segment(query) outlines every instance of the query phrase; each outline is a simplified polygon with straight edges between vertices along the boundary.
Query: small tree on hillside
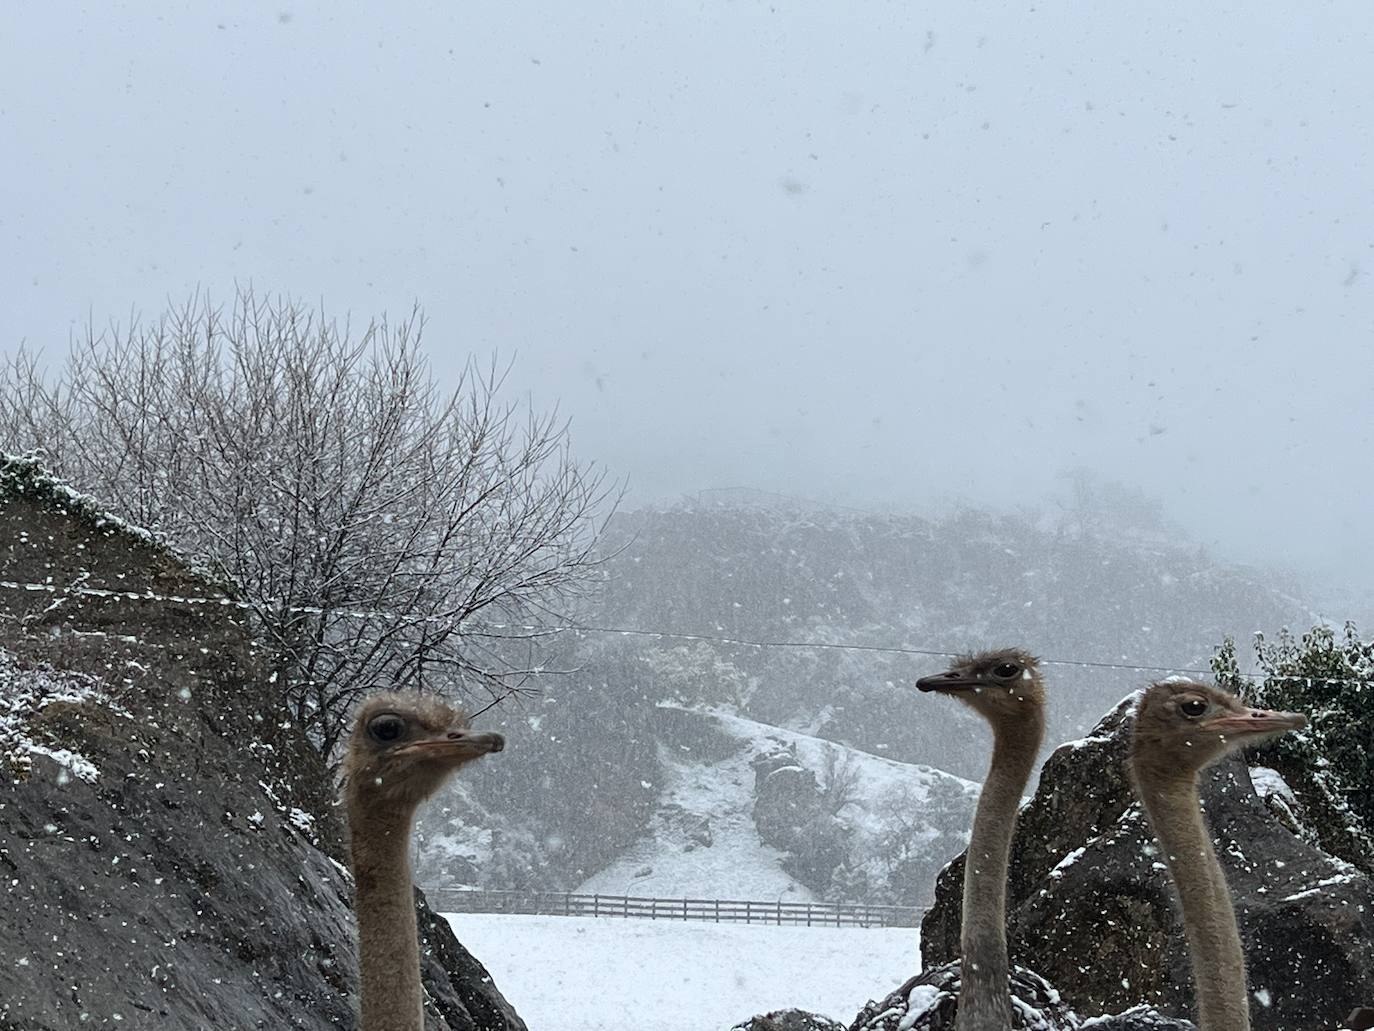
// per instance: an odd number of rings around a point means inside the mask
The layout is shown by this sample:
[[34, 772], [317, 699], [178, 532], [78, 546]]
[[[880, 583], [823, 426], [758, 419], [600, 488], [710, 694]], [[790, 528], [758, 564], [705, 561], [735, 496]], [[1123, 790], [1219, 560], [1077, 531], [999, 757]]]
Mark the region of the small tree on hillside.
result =
[[1263, 679], [1256, 684], [1240, 673], [1234, 643], [1228, 637], [1211, 662], [1218, 681], [1258, 706], [1305, 713], [1310, 721], [1305, 729], [1280, 737], [1272, 747], [1271, 760], [1298, 793], [1308, 813], [1311, 835], [1322, 848], [1374, 873], [1374, 741], [1374, 642], [1361, 641], [1354, 624], [1348, 622], [1340, 634], [1329, 626], [1317, 626], [1297, 639], [1285, 628], [1273, 642], [1256, 633], [1254, 648]]
[[254, 615], [285, 701], [325, 756], [332, 756], [355, 698], [378, 686], [506, 696], [537, 672], [533, 650], [551, 613], [600, 578], [594, 548], [613, 497], [601, 472], [572, 461], [564, 423], [499, 400], [503, 369], [469, 363], [452, 391], [439, 388], [420, 349], [422, 317], [369, 323], [360, 333], [290, 301], [267, 302], [243, 291], [227, 311], [198, 298], [151, 324], [87, 332], [51, 370], [25, 350], [0, 366], [0, 450], [41, 449], [56, 471], [237, 582]]
[[819, 785], [825, 810], [832, 816], [836, 815], [848, 805], [858, 800], [861, 794], [861, 769], [856, 755], [851, 751], [830, 744], [825, 748], [819, 780]]

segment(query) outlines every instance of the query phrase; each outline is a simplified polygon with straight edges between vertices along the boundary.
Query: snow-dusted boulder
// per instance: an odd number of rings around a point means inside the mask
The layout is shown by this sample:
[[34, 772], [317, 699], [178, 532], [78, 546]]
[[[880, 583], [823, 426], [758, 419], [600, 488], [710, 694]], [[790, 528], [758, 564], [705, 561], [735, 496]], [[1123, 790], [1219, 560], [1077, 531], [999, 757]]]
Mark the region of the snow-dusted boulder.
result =
[[756, 1016], [731, 1028], [731, 1031], [845, 1031], [844, 1025], [827, 1017], [797, 1009], [787, 1009]]
[[[191, 570], [177, 555], [23, 461], [0, 459], [0, 778], [0, 1027], [42, 1031], [82, 1027], [168, 1028], [251, 1027], [330, 1029], [354, 1026], [356, 971], [350, 879], [338, 862], [342, 839], [329, 804], [333, 781], [264, 684], [241, 608], [186, 599], [229, 599], [225, 586]], [[523, 1031], [524, 1026], [447, 925], [421, 904], [420, 918], [429, 1031]], [[150, 592], [183, 600], [134, 598]]]
[[[1035, 796], [1021, 813], [1009, 881], [1010, 956], [1047, 978], [1080, 1015], [1119, 1012], [1142, 1002], [1183, 1018], [1192, 1012], [1191, 974], [1176, 897], [1149, 828], [1127, 782], [1123, 765], [1133, 699], [1125, 700], [1106, 716], [1086, 739], [1059, 747], [1045, 764]], [[1256, 794], [1243, 759], [1234, 756], [1203, 773], [1201, 794], [1236, 905], [1253, 992], [1252, 1019], [1256, 1031], [1338, 1027], [1352, 1007], [1374, 997], [1374, 884], [1358, 870], [1308, 844], [1280, 822]], [[940, 873], [935, 903], [922, 924], [922, 959], [928, 968], [957, 958], [963, 866], [962, 855]], [[1269, 797], [1282, 790], [1272, 776], [1259, 775]]]
[[[850, 1031], [953, 1031], [960, 983], [959, 964], [949, 964], [917, 975], [880, 1000], [869, 1002], [851, 1024]], [[1056, 990], [1032, 971], [1016, 967], [1010, 974], [1012, 1001], [1013, 1025], [1016, 1031], [1078, 1031], [1078, 1017], [1066, 1006]]]

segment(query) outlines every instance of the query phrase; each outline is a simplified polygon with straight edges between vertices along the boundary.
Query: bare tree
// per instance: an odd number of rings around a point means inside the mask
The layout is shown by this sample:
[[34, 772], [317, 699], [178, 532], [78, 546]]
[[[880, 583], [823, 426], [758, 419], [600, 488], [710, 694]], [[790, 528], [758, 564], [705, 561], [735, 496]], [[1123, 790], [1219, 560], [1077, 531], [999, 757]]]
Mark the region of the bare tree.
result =
[[827, 747], [824, 754], [819, 786], [821, 790], [826, 810], [832, 815], [836, 815], [847, 805], [857, 800], [860, 794], [860, 766], [855, 755], [851, 752], [832, 745]]
[[331, 756], [356, 696], [378, 685], [507, 697], [536, 673], [537, 644], [564, 605], [601, 577], [595, 546], [616, 498], [602, 471], [571, 459], [565, 422], [498, 399], [507, 367], [469, 362], [451, 393], [440, 390], [419, 347], [424, 320], [417, 310], [397, 325], [372, 321], [361, 333], [291, 301], [263, 301], [247, 290], [225, 311], [199, 296], [152, 324], [87, 331], [55, 370], [24, 350], [0, 367], [0, 449], [41, 449], [55, 470], [236, 582], [256, 617], [285, 699], [325, 756]]

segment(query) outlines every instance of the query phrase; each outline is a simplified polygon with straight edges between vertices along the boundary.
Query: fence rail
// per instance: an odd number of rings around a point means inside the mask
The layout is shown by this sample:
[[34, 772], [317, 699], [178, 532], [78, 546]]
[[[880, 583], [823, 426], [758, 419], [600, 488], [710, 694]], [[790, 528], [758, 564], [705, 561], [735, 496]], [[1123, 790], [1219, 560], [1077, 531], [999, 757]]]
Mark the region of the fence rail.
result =
[[619, 918], [634, 918], [835, 927], [917, 927], [922, 911], [914, 907], [857, 904], [685, 898], [665, 898], [557, 892], [524, 892], [432, 887], [425, 889], [432, 908], [439, 912], [464, 913], [494, 913]]

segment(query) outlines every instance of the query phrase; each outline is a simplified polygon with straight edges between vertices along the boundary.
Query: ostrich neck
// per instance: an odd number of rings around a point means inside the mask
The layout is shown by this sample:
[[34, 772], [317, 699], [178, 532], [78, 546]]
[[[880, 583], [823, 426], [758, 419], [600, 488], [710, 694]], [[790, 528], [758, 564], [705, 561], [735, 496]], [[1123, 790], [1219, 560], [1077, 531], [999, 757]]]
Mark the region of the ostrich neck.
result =
[[351, 852], [355, 882], [355, 908], [358, 925], [361, 992], [361, 1031], [420, 1031], [423, 1027], [423, 1008], [417, 931], [409, 856], [413, 809], [377, 812], [350, 799]]
[[1200, 1031], [1249, 1031], [1250, 1026], [1244, 956], [1228, 887], [1201, 814], [1195, 774], [1184, 777], [1162, 777], [1138, 781], [1142, 801], [1161, 845], [1180, 900], [1198, 1002]]
[[1029, 710], [1026, 719], [1013, 724], [994, 724], [994, 747], [988, 774], [979, 798], [966, 857], [961, 932], [961, 985], [955, 1031], [1007, 1031], [1012, 1024], [1006, 930], [1006, 900], [1008, 865], [1018, 809], [1044, 733], [1043, 713], [1037, 708]]

